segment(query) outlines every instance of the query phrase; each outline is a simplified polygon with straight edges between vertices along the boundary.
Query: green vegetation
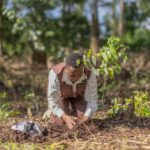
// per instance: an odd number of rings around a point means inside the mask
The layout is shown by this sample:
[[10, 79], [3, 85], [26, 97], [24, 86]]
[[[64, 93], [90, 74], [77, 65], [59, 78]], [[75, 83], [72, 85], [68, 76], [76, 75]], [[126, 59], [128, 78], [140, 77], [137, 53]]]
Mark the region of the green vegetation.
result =
[[120, 74], [121, 70], [121, 64], [127, 60], [127, 55], [126, 51], [127, 47], [123, 44], [119, 38], [114, 37], [110, 37], [107, 42], [105, 46], [104, 46], [96, 53], [92, 50], [90, 49], [85, 53], [84, 58], [84, 64], [89, 68], [93, 70], [93, 71], [97, 76], [100, 80], [103, 80], [103, 82], [98, 88], [99, 93], [99, 97], [101, 98], [103, 103], [105, 103], [105, 93], [115, 84], [113, 83], [107, 83], [108, 78], [109, 79], [113, 80], [116, 74]]
[[[122, 10], [116, 11], [116, 7], [120, 7], [116, 0], [107, 2], [103, 1], [92, 1], [92, 5], [89, 1], [82, 0], [78, 1], [68, 0], [69, 1], [62, 0], [58, 2], [57, 0], [50, 1], [48, 0], [43, 1], [31, 0], [24, 1], [24, 0], [7, 0], [2, 3], [1, 13], [2, 23], [0, 26], [2, 32], [2, 36], [0, 37], [1, 45], [1, 53], [5, 54], [9, 56], [20, 55], [28, 55], [32, 53], [39, 52], [50, 54], [58, 58], [63, 58], [64, 54], [68, 51], [72, 51], [74, 49], [85, 49], [90, 48], [96, 51], [95, 47], [99, 47], [103, 45], [105, 40], [110, 36], [119, 36], [125, 44], [129, 45], [132, 51], [137, 50], [144, 48], [150, 48], [149, 40], [150, 38], [148, 23], [150, 8], [150, 4], [148, 0], [131, 1], [127, 2], [123, 0], [120, 0], [120, 3], [123, 2]], [[104, 8], [110, 13], [106, 13], [102, 16], [95, 10], [101, 10], [102, 12]], [[91, 9], [86, 10], [86, 7]], [[104, 33], [103, 28], [106, 28]], [[101, 17], [103, 18], [100, 20], [98, 19]], [[95, 40], [91, 39], [95, 37]], [[94, 17], [90, 19], [89, 17]]]
[[10, 117], [15, 116], [21, 113], [18, 111], [10, 110], [10, 107], [11, 103], [6, 101], [7, 95], [7, 93], [5, 92], [0, 92], [0, 120], [8, 119]]
[[115, 73], [120, 73], [121, 67], [121, 63], [126, 61], [127, 57], [125, 49], [126, 51], [126, 48], [124, 44], [123, 44], [119, 38], [113, 37], [109, 37], [111, 38], [108, 38], [107, 44], [100, 49], [97, 53], [94, 53], [92, 49], [88, 50], [84, 56], [85, 64], [87, 66], [90, 68], [92, 68], [93, 71], [97, 76], [102, 75], [103, 78], [106, 79], [108, 78], [113, 79]]
[[[73, 149], [113, 149], [141, 149], [149, 149], [149, 145], [150, 141], [147, 132], [149, 128], [150, 108], [150, 58], [150, 28], [149, 24], [150, 20], [150, 4], [149, 0], [70, 0], [0, 0], [0, 85], [0, 141], [0, 149], [13, 150], [44, 150], [66, 149], [66, 145], [72, 147], [76, 147]], [[86, 127], [85, 131], [90, 132], [91, 136], [79, 139], [75, 136], [73, 146], [69, 136], [64, 138], [67, 144], [62, 144], [63, 137], [55, 138], [57, 134], [43, 142], [38, 144], [33, 140], [27, 139], [32, 144], [24, 144], [27, 140], [20, 138], [22, 144], [15, 142], [18, 137], [11, 134], [10, 127], [12, 124], [26, 119], [34, 121], [47, 127], [50, 124], [47, 120], [43, 121], [42, 116], [47, 107], [47, 101], [45, 89], [45, 85], [47, 80], [48, 71], [53, 65], [62, 61], [64, 57], [76, 50], [84, 53], [84, 62], [87, 67], [93, 70], [97, 77], [98, 91], [98, 104], [100, 109], [96, 112], [93, 121], [98, 127], [98, 134], [94, 134], [93, 129]], [[140, 125], [144, 128], [139, 129], [138, 123], [135, 123], [136, 119], [143, 121]], [[57, 140], [62, 142], [57, 144]], [[91, 144], [91, 148], [86, 144]], [[79, 143], [82, 142], [83, 148]], [[79, 60], [76, 64], [80, 64]], [[129, 128], [130, 124], [133, 128]], [[147, 144], [143, 145], [144, 141]]]
[[1, 143], [0, 146], [1, 149], [10, 150], [56, 150], [56, 149], [60, 150], [64, 150], [66, 146], [62, 144], [54, 143], [49, 145], [41, 146], [37, 145], [39, 144], [20, 144], [9, 142], [11, 143]]
[[133, 96], [129, 98], [125, 98], [124, 100], [117, 98], [113, 100], [113, 106], [109, 109], [108, 114], [111, 116], [123, 116], [131, 118], [135, 116], [138, 117], [150, 117], [150, 98], [148, 94], [148, 92], [136, 91], [135, 91]]

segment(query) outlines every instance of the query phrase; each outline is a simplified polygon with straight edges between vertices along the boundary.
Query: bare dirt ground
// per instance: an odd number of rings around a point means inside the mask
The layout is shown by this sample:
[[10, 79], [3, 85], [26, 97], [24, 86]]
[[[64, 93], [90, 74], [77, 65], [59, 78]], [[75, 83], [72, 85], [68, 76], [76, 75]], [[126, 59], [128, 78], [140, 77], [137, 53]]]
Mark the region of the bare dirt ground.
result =
[[[89, 124], [85, 124], [76, 127], [72, 130], [68, 130], [65, 125], [62, 127], [57, 127], [50, 124], [48, 120], [42, 120], [42, 116], [44, 112], [47, 108], [47, 102], [45, 94], [45, 85], [48, 73], [46, 67], [38, 65], [34, 65], [34, 66], [20, 60], [11, 61], [12, 60], [6, 61], [1, 60], [0, 65], [0, 73], [1, 71], [0, 80], [0, 88], [1, 92], [7, 92], [8, 96], [5, 101], [11, 102], [10, 110], [17, 110], [21, 114], [14, 117], [11, 117], [6, 120], [1, 120], [0, 127], [0, 139], [1, 143], [15, 142], [21, 144], [27, 143], [31, 144], [34, 143], [39, 145], [40, 149], [44, 148], [48, 145], [54, 143], [60, 144], [64, 145], [64, 149], [81, 150], [96, 150], [106, 150], [132, 150], [130, 149], [139, 150], [143, 150], [141, 149], [150, 150], [150, 120], [148, 117], [147, 119], [137, 118], [130, 120], [119, 118], [109, 118], [107, 114], [107, 110], [108, 106], [102, 109], [100, 108], [95, 115], [93, 120]], [[127, 74], [122, 75], [117, 83], [114, 87], [109, 89], [109, 90], [106, 94], [107, 101], [111, 100], [111, 98], [119, 96], [126, 97], [130, 95], [132, 91], [137, 90], [145, 90], [150, 91], [149, 76], [150, 65], [150, 60], [146, 59], [147, 55], [148, 54], [142, 55], [132, 57], [125, 66], [126, 70], [132, 73], [125, 75]], [[47, 133], [49, 133], [44, 136], [38, 137], [12, 131], [10, 128], [13, 124], [23, 121], [27, 121], [31, 120], [43, 126], [47, 129]], [[139, 64], [135, 58], [141, 59]], [[136, 74], [136, 79], [132, 77]], [[3, 149], [1, 145], [0, 144], [0, 149]], [[135, 64], [132, 67], [131, 64]]]
[[[117, 150], [124, 149], [136, 149], [134, 150], [149, 149], [150, 147], [150, 119], [144, 120], [143, 122], [136, 119], [134, 121], [124, 120], [110, 119], [105, 116], [105, 112], [100, 111], [96, 113], [99, 117], [99, 119], [94, 119], [92, 120], [94, 121], [89, 124], [85, 124], [81, 126], [79, 126], [72, 130], [68, 130], [64, 124], [64, 127], [57, 127], [52, 125], [47, 121], [43, 122], [40, 116], [35, 116], [29, 119], [31, 120], [42, 125], [47, 128], [48, 132], [48, 135], [44, 136], [30, 136], [30, 135], [12, 131], [10, 128], [12, 124], [19, 121], [30, 120], [26, 118], [27, 119], [17, 117], [9, 119], [9, 121], [1, 123], [0, 128], [0, 138], [1, 142], [13, 142], [22, 144], [25, 143], [31, 143], [29, 144], [35, 143], [43, 146], [43, 147], [49, 144], [54, 143], [59, 143], [65, 145], [66, 145], [65, 149], [82, 149], [80, 150], [87, 149], [119, 149]], [[101, 117], [105, 117], [101, 119], [100, 120]]]

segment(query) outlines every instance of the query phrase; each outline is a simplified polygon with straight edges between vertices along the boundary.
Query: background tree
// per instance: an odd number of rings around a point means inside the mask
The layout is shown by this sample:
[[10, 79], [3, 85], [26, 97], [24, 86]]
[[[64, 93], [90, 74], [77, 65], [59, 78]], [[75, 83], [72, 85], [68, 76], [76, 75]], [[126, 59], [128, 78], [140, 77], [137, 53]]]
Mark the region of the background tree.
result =
[[125, 10], [124, 0], [120, 0], [120, 11], [119, 24], [119, 28], [117, 29], [119, 29], [118, 33], [120, 37], [123, 35], [124, 29], [124, 8]]
[[99, 28], [99, 20], [98, 11], [98, 7], [99, 1], [97, 0], [92, 0], [90, 1], [91, 11], [91, 19], [92, 17], [91, 24], [91, 29], [90, 44], [90, 48], [94, 50], [96, 52], [98, 51], [99, 47], [99, 31], [100, 33]]
[[2, 55], [2, 35], [3, 37], [2, 32], [2, 20], [3, 22], [2, 15], [2, 8], [3, 2], [4, 1], [0, 0], [0, 55]]
[[112, 23], [113, 35], [117, 36], [118, 35], [117, 26], [118, 28], [118, 24], [117, 21], [118, 23], [116, 12], [117, 0], [113, 0], [112, 3]]
[[[10, 21], [13, 17], [13, 22], [10, 23], [11, 27], [11, 31], [8, 32], [11, 33], [11, 37], [13, 36], [18, 38], [15, 43], [11, 42], [11, 38], [7, 38], [9, 42], [13, 47], [12, 49], [8, 48], [7, 43], [5, 46], [5, 53], [12, 55], [9, 53], [13, 52], [13, 54], [24, 53], [28, 53], [32, 52], [34, 53], [38, 51], [41, 52], [41, 51], [49, 53], [53, 55], [60, 50], [64, 48], [76, 49], [78, 46], [83, 47], [88, 47], [89, 26], [86, 17], [81, 13], [81, 9], [78, 9], [84, 4], [78, 1], [75, 2], [70, 0], [66, 1], [47, 1], [49, 0], [43, 1], [26, 1], [22, 0], [22, 1], [15, 0], [11, 2], [11, 8], [7, 9], [8, 1], [3, 6], [4, 10], [3, 12], [6, 17]], [[8, 30], [9, 26], [6, 26], [6, 22], [4, 32]], [[55, 11], [57, 11], [57, 16], [55, 16]], [[12, 18], [10, 20], [10, 13]], [[62, 11], [60, 11], [61, 9], [62, 7]], [[6, 39], [6, 37], [3, 38]]]
[[[4, 18], [1, 22], [1, 35], [1, 43], [3, 43], [3, 53], [10, 56], [17, 55], [15, 56], [22, 55], [35, 54], [39, 53], [40, 57], [43, 55], [45, 60], [46, 53], [56, 57], [62, 58], [66, 51], [76, 49], [86, 49], [90, 47], [96, 52], [103, 43], [107, 37], [111, 35], [120, 36], [124, 42], [135, 49], [138, 48], [150, 48], [149, 35], [149, 26], [148, 28], [150, 4], [148, 0], [129, 1], [119, 0], [106, 1], [102, 0], [79, 0], [75, 1], [71, 0], [56, 0], [52, 1], [32, 0], [7, 0], [2, 2], [1, 3], [1, 18]], [[85, 12], [85, 7], [88, 6], [89, 10]]]

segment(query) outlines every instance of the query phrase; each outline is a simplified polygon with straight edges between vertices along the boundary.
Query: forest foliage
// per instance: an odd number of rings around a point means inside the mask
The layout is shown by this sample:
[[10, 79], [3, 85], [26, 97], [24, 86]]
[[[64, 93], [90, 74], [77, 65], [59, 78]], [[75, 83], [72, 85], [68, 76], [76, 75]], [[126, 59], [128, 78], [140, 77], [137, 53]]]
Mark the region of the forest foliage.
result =
[[131, 50], [138, 50], [142, 48], [150, 48], [150, 32], [149, 19], [150, 4], [148, 0], [127, 1], [123, 0], [116, 0], [112, 1], [98, 0], [91, 1], [91, 0], [80, 0], [75, 1], [71, 0], [51, 0], [53, 1], [45, 0], [6, 0], [1, 2], [0, 14], [1, 20], [0, 28], [1, 34], [0, 38], [1, 48], [1, 53], [11, 56], [16, 55], [28, 54], [32, 53], [36, 51], [41, 51], [58, 57], [62, 57], [62, 56], [67, 50], [82, 49], [82, 50], [91, 48], [97, 50], [96, 47], [102, 47], [107, 38], [111, 35], [118, 36], [124, 41], [124, 43], [131, 47]]

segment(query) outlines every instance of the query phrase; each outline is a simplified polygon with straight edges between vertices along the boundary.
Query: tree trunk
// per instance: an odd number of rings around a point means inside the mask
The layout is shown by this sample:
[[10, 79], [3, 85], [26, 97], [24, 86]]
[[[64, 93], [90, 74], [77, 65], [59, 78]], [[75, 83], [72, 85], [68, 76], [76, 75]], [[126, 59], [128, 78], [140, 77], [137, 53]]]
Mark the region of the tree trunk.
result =
[[3, 36], [2, 31], [3, 33], [2, 28], [2, 22], [3, 24], [2, 15], [2, 10], [3, 4], [3, 0], [0, 0], [0, 55], [2, 55], [2, 42]]
[[118, 35], [118, 31], [116, 30], [118, 30], [117, 19], [116, 14], [116, 10], [117, 0], [113, 0], [112, 5], [112, 23], [113, 35], [117, 36]]
[[32, 57], [32, 61], [33, 65], [35, 63], [46, 65], [47, 63], [47, 57], [45, 52], [43, 51], [39, 51], [35, 50], [36, 51], [33, 51]]
[[99, 48], [99, 29], [98, 14], [98, 0], [92, 0], [91, 3], [91, 12], [92, 16], [91, 31], [91, 35], [90, 44], [90, 48], [95, 52], [97, 52]]
[[123, 35], [124, 31], [124, 0], [120, 0], [120, 11], [119, 24], [119, 28], [117, 29], [119, 29], [118, 33], [120, 37]]

